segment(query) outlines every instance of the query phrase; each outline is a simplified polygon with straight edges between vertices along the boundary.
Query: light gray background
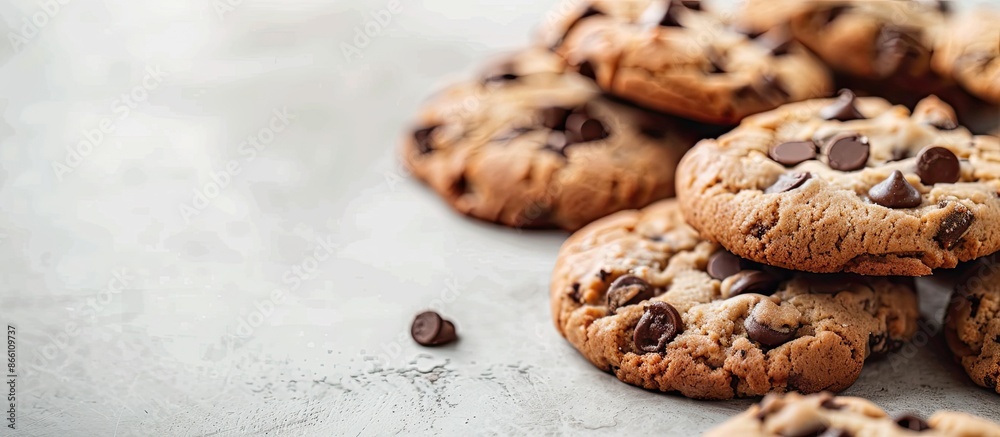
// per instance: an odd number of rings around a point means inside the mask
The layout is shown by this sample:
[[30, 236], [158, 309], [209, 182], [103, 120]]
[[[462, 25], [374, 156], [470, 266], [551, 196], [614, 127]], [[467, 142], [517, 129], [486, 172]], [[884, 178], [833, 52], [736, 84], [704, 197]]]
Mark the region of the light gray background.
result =
[[[520, 0], [407, 0], [387, 24], [349, 59], [342, 50], [388, 1], [64, 0], [41, 19], [46, 24], [22, 40], [10, 40], [50, 1], [16, 0], [0, 3], [0, 111], [0, 324], [16, 325], [18, 342], [17, 433], [0, 427], [0, 435], [349, 435], [457, 433], [494, 434], [694, 434], [745, 408], [749, 402], [700, 402], [631, 388], [588, 365], [550, 326], [547, 300], [548, 277], [564, 232], [517, 232], [459, 217], [399, 167], [392, 150], [417, 105], [432, 89], [489, 54], [521, 45], [554, 1]], [[998, 418], [998, 397], [971, 385], [944, 350], [935, 329], [930, 327], [894, 358], [870, 365], [848, 394], [867, 396], [893, 412], [953, 408]], [[412, 315], [431, 306], [455, 321], [462, 341], [436, 350], [417, 347], [407, 336]], [[242, 144], [251, 133], [267, 139], [252, 156]], [[126, 113], [121, 94], [134, 94]], [[287, 110], [287, 127], [273, 114]], [[78, 149], [88, 135], [98, 144]], [[196, 191], [212, 198], [196, 203]], [[229, 165], [240, 173], [221, 176]], [[112, 133], [95, 136], [102, 125]]]

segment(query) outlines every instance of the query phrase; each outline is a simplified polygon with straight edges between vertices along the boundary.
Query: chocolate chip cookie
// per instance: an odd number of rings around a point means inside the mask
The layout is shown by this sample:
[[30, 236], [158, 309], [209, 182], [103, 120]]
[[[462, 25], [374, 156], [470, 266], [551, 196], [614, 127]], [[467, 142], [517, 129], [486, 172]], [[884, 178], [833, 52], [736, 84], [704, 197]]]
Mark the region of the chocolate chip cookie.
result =
[[667, 199], [641, 210], [623, 211], [593, 223], [572, 235], [562, 247], [553, 274], [550, 292], [552, 314], [558, 331], [593, 364], [629, 384], [700, 399], [723, 399], [758, 396], [775, 391], [795, 390], [805, 392], [846, 389], [858, 378], [866, 358], [896, 349], [915, 332], [918, 310], [911, 278], [893, 279], [843, 275], [806, 274], [768, 267], [734, 256], [716, 244], [701, 239], [695, 230], [685, 224], [679, 203]]
[[962, 274], [956, 276], [955, 292], [949, 306], [945, 322], [946, 340], [955, 356], [975, 383], [1000, 394], [1000, 254], [978, 260], [964, 268]]
[[786, 34], [775, 32], [752, 38], [731, 29], [713, 14], [703, 10], [699, 1], [637, 0], [587, 0], [577, 10], [543, 29], [540, 36], [543, 43], [564, 57], [573, 69], [592, 78], [604, 89], [614, 94], [648, 107], [706, 122], [719, 123], [734, 123], [748, 115], [771, 109], [785, 103], [829, 95], [832, 90], [828, 72], [815, 58]]
[[419, 113], [415, 127], [403, 138], [402, 158], [412, 173], [427, 183], [461, 213], [510, 226], [526, 228], [559, 227], [572, 230], [615, 211], [639, 207], [674, 194], [674, 166], [696, 139], [675, 119], [603, 97], [591, 80], [572, 72], [559, 73], [558, 57], [546, 51], [527, 51], [503, 62], [495, 62], [476, 80], [455, 85], [435, 95]]
[[894, 78], [900, 81], [927, 77], [930, 72], [930, 59], [949, 12], [949, 2], [936, 1], [856, 0], [825, 1], [776, 0], [747, 0], [735, 26], [749, 33], [763, 32], [770, 29], [787, 28], [797, 40], [812, 50], [833, 69], [855, 76], [874, 79]]
[[954, 19], [943, 36], [932, 58], [932, 65], [941, 75], [952, 78], [973, 94], [993, 104], [1000, 104], [1000, 32], [997, 27], [1000, 22], [1000, 11], [985, 8], [968, 12]]
[[972, 135], [957, 123], [952, 108], [932, 96], [921, 101], [913, 112], [877, 98], [857, 98], [846, 89], [836, 98], [800, 102], [748, 118], [739, 127], [715, 140], [703, 140], [686, 155], [678, 169], [677, 190], [689, 222], [707, 238], [718, 242], [737, 255], [766, 264], [814, 272], [851, 272], [868, 275], [927, 275], [936, 267], [952, 268], [960, 261], [975, 259], [1000, 250], [1000, 198], [1000, 138]]
[[704, 437], [730, 437], [809, 436], [832, 437], [861, 436], [881, 436], [885, 437], [921, 435], [931, 437], [989, 436], [1000, 435], [1000, 425], [991, 421], [964, 413], [947, 411], [937, 411], [926, 421], [914, 414], [903, 414], [891, 416], [875, 404], [862, 398], [842, 396], [836, 397], [828, 393], [805, 395], [790, 393], [782, 395], [770, 394], [745, 412], [706, 432]]

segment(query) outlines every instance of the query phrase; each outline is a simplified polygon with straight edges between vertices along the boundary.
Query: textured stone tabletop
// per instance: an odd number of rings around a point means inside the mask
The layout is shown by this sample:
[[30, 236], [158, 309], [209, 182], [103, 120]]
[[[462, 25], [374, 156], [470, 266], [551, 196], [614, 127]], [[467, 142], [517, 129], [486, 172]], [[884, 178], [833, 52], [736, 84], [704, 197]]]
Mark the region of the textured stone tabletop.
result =
[[[461, 218], [399, 167], [392, 150], [411, 113], [432, 89], [491, 53], [524, 44], [553, 1], [253, 0], [13, 0], [0, 3], [0, 111], [0, 323], [16, 328], [16, 430], [0, 429], [0, 435], [242, 435], [529, 434], [635, 434], [694, 435], [745, 408], [749, 402], [701, 402], [635, 389], [588, 365], [556, 332], [550, 322], [546, 286], [564, 232], [518, 232]], [[870, 365], [847, 394], [866, 396], [892, 412], [954, 409], [1000, 418], [1000, 398], [972, 385], [944, 349], [942, 336], [927, 324], [924, 333], [894, 357]], [[450, 346], [427, 350], [411, 342], [408, 331], [412, 315], [430, 306], [455, 322], [462, 340]], [[938, 312], [946, 295], [923, 281], [928, 314]]]

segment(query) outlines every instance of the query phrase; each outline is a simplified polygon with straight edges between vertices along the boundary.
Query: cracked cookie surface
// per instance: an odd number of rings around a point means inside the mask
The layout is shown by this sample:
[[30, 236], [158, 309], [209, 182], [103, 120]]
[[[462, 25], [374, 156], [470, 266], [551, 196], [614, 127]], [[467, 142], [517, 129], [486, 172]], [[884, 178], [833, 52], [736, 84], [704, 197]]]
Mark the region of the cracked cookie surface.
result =
[[545, 45], [566, 58], [572, 68], [592, 78], [605, 90], [648, 107], [706, 122], [719, 123], [734, 123], [748, 115], [772, 109], [784, 103], [829, 95], [832, 90], [829, 75], [825, 67], [787, 34], [776, 32], [752, 38], [731, 29], [715, 15], [702, 9], [699, 1], [633, 0], [590, 0], [542, 30], [540, 38]]
[[917, 301], [910, 279], [871, 278], [854, 275], [816, 275], [771, 268], [737, 258], [713, 243], [700, 239], [696, 231], [685, 224], [679, 205], [673, 200], [665, 200], [643, 209], [619, 212], [591, 224], [572, 235], [561, 248], [553, 274], [550, 293], [552, 315], [558, 331], [593, 364], [631, 385], [702, 399], [723, 399], [758, 396], [787, 389], [808, 392], [844, 390], [856, 380], [867, 357], [892, 351], [915, 333], [918, 314]]
[[950, 303], [945, 322], [945, 333], [947, 342], [955, 357], [975, 383], [1000, 394], [1000, 255], [994, 255], [976, 261], [962, 268], [963, 273], [958, 276], [954, 294]]
[[992, 136], [974, 136], [958, 124], [951, 108], [933, 96], [923, 99], [912, 112], [877, 98], [856, 98], [845, 89], [837, 99], [820, 99], [792, 104], [746, 119], [739, 127], [715, 140], [703, 140], [685, 156], [678, 168], [677, 191], [690, 224], [737, 255], [766, 264], [815, 272], [851, 272], [869, 275], [928, 275], [933, 268], [950, 267], [1000, 250], [1000, 198], [1000, 140]]
[[419, 112], [414, 129], [404, 137], [401, 152], [405, 164], [415, 176], [427, 183], [457, 211], [481, 219], [521, 228], [556, 227], [572, 230], [615, 211], [639, 207], [673, 195], [675, 165], [696, 139], [678, 119], [634, 107], [605, 97], [589, 79], [571, 72], [562, 72], [562, 59], [544, 50], [530, 50], [491, 64], [477, 79], [454, 85], [436, 94]]
[[926, 420], [911, 414], [891, 416], [875, 404], [863, 398], [843, 396], [836, 397], [828, 393], [805, 395], [790, 393], [784, 395], [772, 394], [742, 413], [705, 433], [704, 437], [720, 437], [743, 436], [755, 437], [786, 436], [873, 436], [900, 437], [918, 435], [932, 437], [947, 437], [1000, 435], [1000, 425], [985, 419], [961, 412], [939, 411]]

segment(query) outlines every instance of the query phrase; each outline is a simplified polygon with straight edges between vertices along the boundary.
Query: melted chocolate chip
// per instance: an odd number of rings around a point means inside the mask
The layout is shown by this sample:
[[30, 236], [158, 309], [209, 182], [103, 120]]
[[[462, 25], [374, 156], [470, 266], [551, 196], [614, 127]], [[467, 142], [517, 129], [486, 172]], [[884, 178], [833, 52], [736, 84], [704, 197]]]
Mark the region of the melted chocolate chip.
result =
[[710, 257], [707, 264], [707, 271], [709, 275], [715, 279], [722, 280], [734, 275], [742, 270], [743, 259], [725, 250], [719, 250]]
[[896, 169], [888, 178], [871, 188], [868, 193], [870, 199], [879, 205], [891, 208], [913, 208], [919, 206], [922, 202], [922, 195], [908, 182], [900, 171]]
[[928, 429], [931, 427], [921, 418], [913, 414], [903, 414], [893, 419], [897, 425], [905, 429], [915, 431], [923, 431]]
[[859, 119], [865, 119], [865, 116], [859, 112], [855, 105], [856, 96], [851, 90], [843, 89], [839, 93], [838, 98], [835, 102], [820, 110], [819, 114], [821, 118], [828, 120], [849, 121]]
[[428, 127], [415, 130], [413, 134], [413, 137], [418, 150], [422, 154], [428, 154], [434, 150], [431, 139], [432, 132], [440, 126], [435, 126]]
[[960, 177], [960, 168], [959, 161], [956, 155], [947, 148], [935, 146], [931, 146], [923, 149], [918, 156], [916, 164], [916, 174], [921, 178], [921, 182], [926, 185], [932, 185], [938, 183], [954, 183], [958, 181]]
[[573, 113], [566, 119], [565, 126], [568, 140], [572, 143], [577, 143], [594, 141], [606, 138], [608, 133], [602, 122], [583, 113]]
[[781, 193], [793, 190], [799, 187], [812, 177], [811, 173], [805, 172], [795, 172], [784, 174], [772, 185], [764, 191], [767, 194]]
[[768, 347], [775, 347], [785, 343], [795, 338], [795, 329], [790, 328], [786, 331], [781, 331], [775, 330], [763, 324], [756, 320], [755, 316], [751, 313], [746, 319], [744, 324], [747, 334], [750, 339]]
[[876, 72], [883, 77], [893, 75], [907, 68], [914, 59], [920, 57], [922, 48], [914, 29], [904, 29], [899, 26], [883, 26], [875, 40], [875, 58], [872, 63]]
[[590, 61], [583, 61], [578, 67], [578, 73], [592, 80], [596, 81], [596, 73], [595, 69], [593, 65]]
[[974, 214], [965, 206], [957, 203], [952, 212], [943, 219], [935, 238], [942, 248], [948, 250], [954, 247], [961, 239], [971, 226], [975, 219]]
[[633, 339], [636, 346], [641, 352], [664, 352], [667, 344], [683, 331], [683, 322], [681, 316], [673, 306], [665, 302], [658, 301], [647, 305], [634, 331]]
[[451, 322], [440, 317], [440, 315], [432, 311], [427, 311], [417, 315], [414, 320], [411, 326], [411, 337], [419, 344], [425, 346], [434, 346], [441, 345], [455, 341], [458, 339], [454, 326]]
[[827, 156], [829, 166], [834, 169], [842, 171], [853, 171], [863, 168], [866, 164], [869, 157], [870, 146], [867, 137], [861, 135], [850, 133], [844, 133], [833, 137], [825, 144], [824, 151]]
[[766, 272], [754, 270], [743, 270], [736, 274], [734, 279], [729, 288], [722, 296], [727, 299], [741, 294], [752, 293], [768, 295], [775, 293], [778, 283], [778, 279]]
[[771, 159], [786, 166], [794, 166], [800, 163], [808, 160], [815, 159], [816, 155], [816, 145], [811, 141], [793, 141], [779, 144], [771, 148], [768, 154]]
[[652, 285], [640, 278], [632, 275], [626, 275], [618, 278], [611, 283], [607, 296], [607, 303], [608, 309], [612, 314], [620, 307], [637, 304], [654, 297], [655, 291]]

